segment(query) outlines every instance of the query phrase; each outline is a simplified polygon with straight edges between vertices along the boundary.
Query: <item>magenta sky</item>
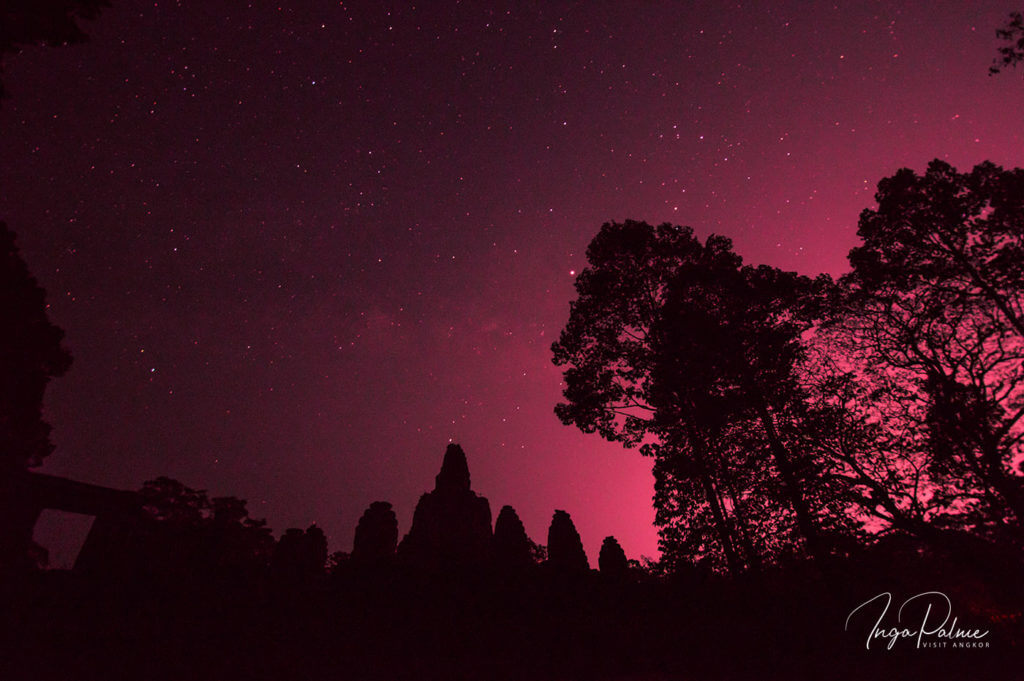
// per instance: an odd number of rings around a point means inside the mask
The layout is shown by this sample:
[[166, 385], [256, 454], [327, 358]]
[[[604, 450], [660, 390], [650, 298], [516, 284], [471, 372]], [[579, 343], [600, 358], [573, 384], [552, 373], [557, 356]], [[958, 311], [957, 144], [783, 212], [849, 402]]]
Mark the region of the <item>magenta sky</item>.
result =
[[470, 3], [302, 3], [174, 2], [115, 2], [88, 29], [90, 44], [62, 49], [33, 48], [5, 62], [8, 97], [0, 106], [0, 215], [19, 235], [24, 257], [49, 294], [52, 319], [66, 330], [76, 364], [47, 394], [57, 448], [43, 471], [130, 489], [162, 473], [217, 494], [239, 495], [276, 530], [318, 522], [335, 549], [349, 550], [357, 518], [372, 500], [392, 501], [405, 534], [418, 496], [431, 487], [449, 440], [467, 451], [474, 489], [490, 499], [494, 516], [502, 504], [514, 504], [533, 539], [543, 542], [554, 508], [571, 512], [593, 562], [604, 535], [617, 535], [630, 558], [656, 554], [650, 465], [638, 455], [561, 425], [551, 411], [561, 392], [549, 348], [564, 322], [587, 244], [605, 220], [673, 221], [732, 237], [744, 258], [809, 273], [842, 273], [861, 209], [870, 205], [876, 181], [905, 165], [920, 170], [936, 156], [964, 169], [986, 158], [1009, 167], [1023, 164], [1024, 83], [1020, 73], [986, 76], [997, 46], [994, 31], [1014, 6], [1002, 2], [720, 3]]

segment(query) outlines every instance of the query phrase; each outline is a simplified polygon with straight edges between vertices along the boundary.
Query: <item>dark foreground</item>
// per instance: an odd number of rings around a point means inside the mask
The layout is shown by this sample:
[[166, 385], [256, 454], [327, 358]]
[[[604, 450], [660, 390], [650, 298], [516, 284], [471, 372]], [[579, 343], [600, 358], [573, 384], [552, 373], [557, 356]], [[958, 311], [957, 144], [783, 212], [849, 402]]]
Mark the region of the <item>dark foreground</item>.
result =
[[[909, 560], [899, 564], [864, 561], [838, 564], [824, 571], [799, 566], [737, 580], [690, 575], [669, 580], [611, 581], [595, 572], [570, 577], [537, 571], [501, 576], [412, 574], [391, 566], [303, 582], [203, 578], [175, 583], [90, 577], [66, 572], [40, 572], [5, 582], [2, 592], [2, 679], [27, 679], [557, 679], [1022, 679], [1022, 590], [1018, 572], [1004, 566], [951, 567], [947, 563]], [[989, 631], [980, 641], [985, 647], [962, 648], [940, 634], [925, 636], [919, 649], [915, 637], [898, 638], [890, 651], [886, 639], [866, 640], [880, 616], [883, 628], [918, 629], [925, 616], [928, 630], [943, 620], [948, 597], [959, 632]], [[865, 606], [846, 623], [852, 609], [884, 591], [894, 595], [887, 614], [881, 599]], [[897, 608], [909, 597], [931, 590], [942, 593], [913, 600], [897, 622]]]

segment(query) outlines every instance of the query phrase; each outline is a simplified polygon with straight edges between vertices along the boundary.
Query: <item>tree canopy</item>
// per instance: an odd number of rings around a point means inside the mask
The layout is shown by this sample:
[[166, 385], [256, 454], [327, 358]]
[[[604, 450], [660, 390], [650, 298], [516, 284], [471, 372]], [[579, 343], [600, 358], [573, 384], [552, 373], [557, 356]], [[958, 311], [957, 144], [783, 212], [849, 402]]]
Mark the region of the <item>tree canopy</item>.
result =
[[51, 427], [42, 419], [42, 408], [45, 389], [50, 379], [64, 374], [71, 365], [71, 356], [62, 344], [64, 332], [49, 320], [44, 291], [30, 273], [17, 248], [14, 234], [0, 221], [0, 340], [0, 374], [5, 378], [0, 384], [0, 473], [38, 466], [54, 449], [49, 437]]
[[997, 48], [998, 54], [989, 68], [989, 75], [995, 75], [1007, 68], [1013, 68], [1024, 59], [1024, 15], [1018, 11], [1013, 11], [1009, 16], [1005, 24], [996, 30], [996, 36], [1005, 43]]
[[191, 488], [174, 479], [162, 477], [146, 482], [140, 492], [145, 516], [150, 522], [142, 538], [141, 551], [155, 569], [176, 576], [191, 574], [200, 576], [221, 575], [250, 576], [260, 573], [267, 565], [274, 548], [274, 541], [265, 521], [250, 517], [244, 500], [233, 497], [209, 497], [205, 491]]
[[889, 532], [907, 533], [934, 542], [947, 542], [950, 532], [1021, 542], [1024, 498], [1024, 171], [983, 163], [965, 174], [934, 160], [923, 175], [904, 169], [878, 183], [877, 207], [863, 211], [859, 224], [860, 244], [849, 253], [852, 271], [837, 282], [823, 276], [815, 280], [768, 266], [744, 266], [728, 239], [713, 235], [701, 242], [690, 228], [631, 221], [605, 224], [587, 249], [588, 267], [579, 274], [567, 324], [552, 349], [555, 364], [564, 367], [564, 401], [555, 407], [561, 421], [654, 456], [656, 521], [666, 565], [705, 563], [714, 569], [747, 570], [792, 556], [824, 558]]
[[[578, 299], [572, 303], [569, 321], [553, 348], [555, 364], [567, 366], [564, 375], [566, 401], [555, 408], [562, 421], [632, 447], [643, 442], [642, 453], [655, 457], [657, 523], [662, 527], [663, 551], [679, 550], [738, 568], [759, 562], [761, 553], [785, 550], [781, 545], [756, 547], [753, 538], [790, 536], [812, 552], [822, 551], [820, 523], [810, 498], [814, 493], [805, 474], [807, 456], [785, 430], [801, 397], [794, 367], [802, 352], [797, 338], [808, 323], [802, 319], [803, 297], [815, 288], [809, 279], [767, 267], [745, 267], [727, 238], [711, 235], [702, 244], [690, 228], [632, 222], [604, 225], [588, 250], [589, 265], [577, 278]], [[786, 503], [786, 511], [768, 503], [763, 494], [773, 488]], [[686, 526], [686, 549], [681, 544], [680, 526]]]
[[917, 420], [902, 425], [915, 431], [928, 464], [928, 480], [946, 515], [957, 514], [967, 526], [1017, 524], [1024, 520], [1024, 491], [1021, 486], [1021, 439], [1024, 435], [1024, 213], [1024, 171], [983, 163], [965, 174], [936, 159], [922, 176], [905, 169], [879, 183], [878, 208], [863, 211], [859, 232], [864, 244], [850, 252], [853, 271], [842, 280], [844, 298], [838, 324], [852, 339], [851, 357], [888, 368], [888, 380], [901, 386], [903, 402], [915, 406]]

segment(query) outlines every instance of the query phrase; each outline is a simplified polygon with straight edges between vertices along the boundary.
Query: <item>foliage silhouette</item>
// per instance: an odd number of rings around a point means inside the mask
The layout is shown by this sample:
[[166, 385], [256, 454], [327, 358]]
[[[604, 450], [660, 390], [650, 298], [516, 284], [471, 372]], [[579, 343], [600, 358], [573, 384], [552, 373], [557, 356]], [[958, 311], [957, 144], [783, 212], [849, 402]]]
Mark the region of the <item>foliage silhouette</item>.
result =
[[769, 267], [744, 267], [727, 239], [713, 235], [702, 244], [688, 228], [631, 222], [604, 225], [588, 249], [589, 265], [579, 276], [568, 323], [553, 348], [555, 364], [565, 365], [565, 402], [555, 408], [562, 421], [632, 447], [643, 442], [642, 453], [655, 457], [655, 503], [663, 553], [673, 562], [705, 562], [737, 572], [786, 554], [828, 556], [836, 538], [855, 531], [835, 490], [818, 474], [820, 455], [798, 436], [806, 419], [803, 390], [796, 371], [803, 354], [799, 336], [809, 327], [809, 304], [823, 284]]
[[1021, 439], [1024, 435], [1024, 215], [1024, 170], [1007, 171], [987, 162], [964, 174], [936, 159], [922, 176], [905, 169], [879, 183], [878, 210], [864, 210], [858, 231], [864, 243], [849, 253], [853, 271], [843, 279], [841, 320], [837, 325], [850, 337], [851, 358], [886, 368], [907, 406], [897, 427], [916, 436], [920, 451], [918, 457], [934, 508], [932, 515], [969, 530], [995, 536], [1012, 527], [1019, 538], [1024, 528], [1024, 491], [1021, 474]]
[[1024, 513], [1024, 242], [1024, 170], [1006, 171], [988, 162], [964, 174], [937, 160], [922, 177], [907, 169], [879, 182], [878, 208], [864, 211], [858, 228], [863, 243], [849, 253], [853, 271], [836, 283], [824, 276], [814, 281], [769, 267], [744, 267], [726, 238], [711, 236], [702, 244], [688, 228], [631, 222], [604, 225], [588, 249], [588, 267], [580, 274], [568, 321], [553, 349], [555, 364], [565, 367], [565, 401], [555, 408], [562, 421], [654, 456], [655, 502], [664, 562], [674, 571], [693, 563], [736, 572], [809, 554], [820, 559], [853, 551], [859, 543], [892, 531], [911, 533], [935, 544], [973, 546], [963, 533], [996, 541], [1021, 542]]
[[44, 291], [31, 274], [17, 251], [14, 234], [0, 221], [0, 329], [0, 375], [4, 376], [0, 384], [0, 477], [25, 468], [38, 466], [54, 449], [49, 437], [51, 429], [42, 418], [43, 395], [49, 379], [65, 374], [71, 363], [71, 356], [62, 345], [63, 331], [49, 321]]
[[[663, 442], [672, 443], [672, 457], [687, 456], [696, 464], [705, 466], [708, 455], [717, 461], [716, 493], [729, 501], [733, 537], [742, 547], [748, 562], [756, 564], [770, 549], [754, 540], [785, 535], [789, 521], [767, 505], [760, 492], [768, 489], [791, 510], [795, 529], [811, 555], [823, 558], [829, 550], [824, 546], [822, 509], [833, 495], [815, 475], [815, 453], [793, 435], [803, 420], [803, 394], [795, 372], [804, 352], [799, 339], [808, 326], [801, 314], [803, 302], [813, 289], [809, 279], [764, 266], [743, 268], [728, 239], [712, 236], [707, 239], [701, 259], [681, 266], [667, 286], [666, 300], [652, 333], [653, 369], [651, 393], [657, 427]], [[838, 513], [829, 529], [840, 534], [849, 531]], [[665, 449], [652, 443], [649, 447], [662, 464], [677, 466], [664, 461]], [[754, 510], [760, 505], [761, 517]]]
[[0, 573], [45, 566], [48, 556], [47, 551], [32, 540], [32, 529], [40, 510], [24, 503], [14, 488], [17, 484], [15, 477], [29, 468], [38, 466], [55, 449], [50, 439], [51, 426], [44, 421], [42, 412], [44, 393], [50, 379], [64, 374], [71, 365], [71, 356], [62, 344], [64, 332], [49, 320], [45, 294], [19, 254], [14, 235], [4, 222], [0, 222]]
[[119, 528], [129, 535], [122, 539], [114, 538], [110, 546], [118, 548], [94, 557], [101, 563], [88, 566], [90, 571], [96, 573], [108, 570], [116, 574], [135, 573], [167, 583], [229, 579], [254, 580], [264, 573], [274, 545], [273, 539], [265, 521], [249, 518], [245, 501], [232, 497], [209, 498], [205, 491], [191, 488], [174, 479], [162, 477], [145, 483], [140, 493], [143, 500], [143, 522], [139, 525], [131, 525]]
[[642, 222], [606, 223], [587, 248], [588, 266], [576, 279], [577, 299], [571, 302], [569, 321], [552, 347], [555, 365], [569, 365], [564, 374], [566, 402], [556, 405], [556, 413], [566, 425], [575, 425], [585, 432], [597, 432], [607, 439], [631, 446], [639, 444], [650, 432], [649, 384], [652, 365], [649, 332], [664, 301], [665, 286], [682, 263], [699, 257], [701, 245], [690, 229], [663, 224], [654, 228]]
[[[731, 569], [739, 571], [741, 564], [732, 531], [715, 485], [714, 460], [705, 452], [705, 434], [690, 432], [685, 442], [661, 439], [654, 413], [652, 373], [656, 364], [651, 327], [660, 319], [668, 284], [682, 266], [700, 261], [705, 249], [690, 229], [664, 224], [654, 227], [642, 222], [605, 223], [587, 248], [588, 265], [576, 279], [577, 299], [571, 302], [569, 321], [552, 347], [554, 364], [567, 367], [563, 373], [565, 401], [554, 408], [562, 422], [633, 448], [645, 440], [663, 445], [655, 471], [662, 550], [670, 556], [708, 554], [716, 543]], [[679, 465], [688, 452], [689, 465], [681, 469]], [[687, 528], [685, 539], [677, 531], [684, 523]], [[649, 446], [641, 451], [652, 456], [656, 454]], [[682, 545], [694, 539], [697, 545]], [[703, 495], [703, 504], [694, 500]], [[689, 484], [694, 489], [682, 491]]]
[[989, 68], [989, 75], [995, 75], [1007, 68], [1015, 68], [1024, 58], [1024, 15], [1018, 11], [1010, 12], [1009, 18], [1005, 24], [996, 30], [996, 37], [1007, 43], [997, 48], [998, 54]]

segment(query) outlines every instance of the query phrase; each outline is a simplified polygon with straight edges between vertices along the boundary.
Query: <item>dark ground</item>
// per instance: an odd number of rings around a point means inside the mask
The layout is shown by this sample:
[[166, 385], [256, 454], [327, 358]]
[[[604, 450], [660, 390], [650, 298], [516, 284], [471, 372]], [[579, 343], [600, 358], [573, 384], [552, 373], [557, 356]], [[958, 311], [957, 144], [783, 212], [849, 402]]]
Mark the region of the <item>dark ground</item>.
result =
[[[261, 579], [248, 584], [228, 579], [198, 579], [168, 587], [167, 582], [98, 578], [57, 571], [36, 573], [3, 585], [3, 679], [84, 679], [587, 679], [1022, 679], [1022, 590], [1012, 572], [929, 561], [862, 560], [821, 571], [799, 566], [741, 579], [692, 576], [614, 583], [596, 572], [570, 577], [537, 572], [499, 577], [412, 574], [392, 567], [289, 584]], [[960, 627], [992, 630], [983, 649], [915, 649], [913, 639], [899, 640], [891, 651], [878, 641], [864, 649], [873, 616], [853, 620], [849, 631], [843, 631], [847, 615], [859, 604], [884, 591], [893, 592], [892, 612], [909, 596], [932, 589], [948, 594]]]

